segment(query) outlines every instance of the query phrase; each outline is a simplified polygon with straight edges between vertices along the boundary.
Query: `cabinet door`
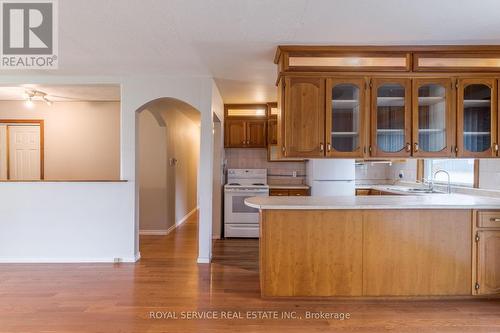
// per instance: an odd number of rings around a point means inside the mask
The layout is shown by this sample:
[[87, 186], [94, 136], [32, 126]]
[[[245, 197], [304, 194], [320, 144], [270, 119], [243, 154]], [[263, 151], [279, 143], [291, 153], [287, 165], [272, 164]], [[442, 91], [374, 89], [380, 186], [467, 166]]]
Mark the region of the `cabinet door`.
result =
[[278, 134], [277, 123], [277, 118], [275, 115], [274, 117], [272, 116], [268, 121], [268, 128], [267, 132], [268, 142], [269, 145], [276, 145], [278, 140], [277, 138]]
[[287, 77], [285, 80], [285, 107], [282, 111], [284, 130], [284, 144], [286, 157], [324, 157], [325, 117], [325, 79], [310, 77]]
[[496, 126], [497, 106], [497, 100], [496, 80], [492, 79], [462, 79], [458, 81], [457, 120], [457, 144], [459, 157], [491, 157], [496, 155], [495, 147], [497, 136]]
[[246, 122], [243, 120], [226, 119], [225, 124], [225, 147], [229, 148], [233, 147], [245, 147], [247, 139], [246, 138]]
[[453, 124], [454, 119], [452, 109], [452, 80], [448, 79], [414, 79], [413, 84], [413, 116], [412, 121], [413, 129], [413, 157], [431, 157], [435, 156], [442, 157], [454, 155]]
[[271, 196], [289, 196], [289, 190], [285, 189], [270, 189], [269, 194]]
[[266, 147], [267, 141], [266, 130], [266, 126], [267, 120], [248, 120], [246, 123], [246, 138], [248, 147], [257, 148]]
[[365, 112], [365, 81], [362, 77], [352, 79], [328, 79], [326, 85], [326, 100], [327, 104], [326, 117], [326, 155], [333, 157], [363, 157], [365, 148], [365, 123], [364, 118]]
[[496, 294], [500, 293], [500, 230], [485, 230], [481, 231], [478, 231], [479, 240], [477, 242], [477, 277], [476, 294]]
[[289, 192], [289, 196], [308, 196], [308, 190], [304, 189], [290, 189]]
[[371, 88], [372, 86], [371, 96], [372, 100], [371, 105], [371, 127], [372, 131], [371, 138], [371, 155], [381, 157], [407, 157], [411, 155], [411, 114], [410, 110], [411, 102], [411, 80], [398, 78], [380, 78], [378, 79], [372, 79]]

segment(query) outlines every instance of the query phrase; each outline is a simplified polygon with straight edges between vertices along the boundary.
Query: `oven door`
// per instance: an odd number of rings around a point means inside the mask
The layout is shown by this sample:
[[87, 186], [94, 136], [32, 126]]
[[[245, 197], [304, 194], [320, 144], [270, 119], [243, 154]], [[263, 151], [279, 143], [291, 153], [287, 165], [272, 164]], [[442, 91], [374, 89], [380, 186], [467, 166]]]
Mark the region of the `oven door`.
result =
[[225, 224], [233, 223], [242, 224], [246, 223], [253, 224], [259, 224], [259, 210], [245, 205], [244, 200], [251, 197], [260, 196], [268, 196], [268, 190], [252, 190], [226, 189], [225, 192]]

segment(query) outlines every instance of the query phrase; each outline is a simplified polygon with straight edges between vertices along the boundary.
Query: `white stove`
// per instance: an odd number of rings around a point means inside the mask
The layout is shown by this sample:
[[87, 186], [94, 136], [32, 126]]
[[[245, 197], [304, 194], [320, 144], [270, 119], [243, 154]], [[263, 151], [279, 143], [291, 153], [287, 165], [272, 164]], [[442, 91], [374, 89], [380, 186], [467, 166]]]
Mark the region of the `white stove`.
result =
[[258, 196], [269, 196], [269, 187], [267, 184], [267, 169], [228, 169], [228, 179], [227, 183], [224, 187], [225, 197], [224, 220], [224, 237], [259, 237], [259, 213], [258, 209], [246, 206], [244, 202], [246, 198]]

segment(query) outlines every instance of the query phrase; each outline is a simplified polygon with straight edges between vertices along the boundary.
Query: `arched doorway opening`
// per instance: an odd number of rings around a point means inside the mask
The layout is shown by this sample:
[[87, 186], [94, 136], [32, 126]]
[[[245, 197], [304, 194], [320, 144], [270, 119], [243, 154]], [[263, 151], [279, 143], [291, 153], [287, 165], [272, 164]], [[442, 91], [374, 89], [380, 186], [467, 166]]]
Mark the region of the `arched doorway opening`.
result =
[[[196, 225], [198, 206], [198, 178], [200, 155], [200, 112], [189, 104], [174, 98], [160, 98], [147, 103], [138, 110], [137, 121], [137, 185], [139, 197], [138, 206], [139, 236], [144, 239], [160, 239], [176, 230], [187, 222], [193, 224], [189, 227], [198, 229]], [[197, 253], [197, 246], [191, 246], [183, 250], [183, 255], [196, 259]], [[141, 256], [159, 255], [141, 251]], [[169, 241], [176, 241], [171, 236]]]

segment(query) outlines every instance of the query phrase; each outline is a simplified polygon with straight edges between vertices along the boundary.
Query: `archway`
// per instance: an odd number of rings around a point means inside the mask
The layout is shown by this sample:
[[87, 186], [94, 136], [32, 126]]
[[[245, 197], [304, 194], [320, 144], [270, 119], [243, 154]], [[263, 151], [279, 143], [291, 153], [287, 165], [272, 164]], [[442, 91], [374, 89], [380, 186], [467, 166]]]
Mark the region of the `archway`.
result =
[[[137, 110], [136, 175], [137, 182], [136, 187], [139, 198], [137, 215], [140, 235], [163, 236], [168, 234], [187, 221], [192, 220], [198, 210], [198, 197], [199, 179], [198, 175], [200, 156], [200, 126], [201, 119], [200, 112], [189, 104], [174, 98], [158, 98], [147, 103]], [[194, 258], [198, 253], [193, 253]]]

